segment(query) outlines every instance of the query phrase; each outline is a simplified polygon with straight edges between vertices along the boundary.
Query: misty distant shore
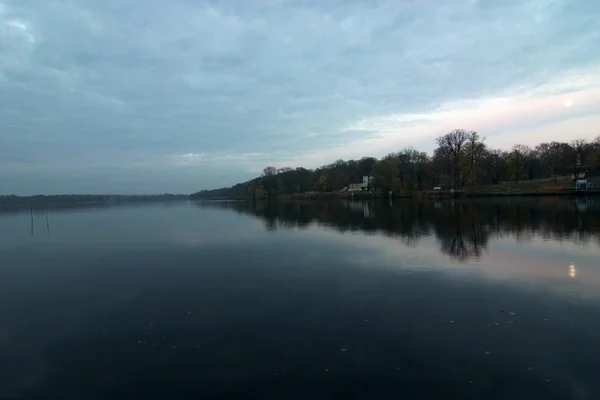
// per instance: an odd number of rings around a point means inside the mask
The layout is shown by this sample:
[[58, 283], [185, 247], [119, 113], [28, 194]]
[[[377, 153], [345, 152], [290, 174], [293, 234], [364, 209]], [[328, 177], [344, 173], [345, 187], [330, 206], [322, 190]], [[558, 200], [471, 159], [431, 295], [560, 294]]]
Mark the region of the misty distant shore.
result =
[[0, 196], [0, 208], [12, 208], [41, 207], [82, 204], [112, 204], [153, 201], [185, 200], [189, 199], [189, 195], [179, 194], [141, 195], [85, 195], [66, 194], [64, 195], [44, 195], [22, 196], [11, 195], [7, 196]]

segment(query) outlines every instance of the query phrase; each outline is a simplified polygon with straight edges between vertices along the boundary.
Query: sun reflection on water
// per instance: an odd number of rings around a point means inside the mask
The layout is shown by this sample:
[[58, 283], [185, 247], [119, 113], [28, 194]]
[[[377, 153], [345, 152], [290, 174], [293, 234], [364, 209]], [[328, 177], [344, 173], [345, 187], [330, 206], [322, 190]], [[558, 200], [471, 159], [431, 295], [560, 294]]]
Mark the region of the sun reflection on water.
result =
[[569, 277], [574, 278], [575, 278], [577, 273], [576, 268], [573, 262], [569, 266]]

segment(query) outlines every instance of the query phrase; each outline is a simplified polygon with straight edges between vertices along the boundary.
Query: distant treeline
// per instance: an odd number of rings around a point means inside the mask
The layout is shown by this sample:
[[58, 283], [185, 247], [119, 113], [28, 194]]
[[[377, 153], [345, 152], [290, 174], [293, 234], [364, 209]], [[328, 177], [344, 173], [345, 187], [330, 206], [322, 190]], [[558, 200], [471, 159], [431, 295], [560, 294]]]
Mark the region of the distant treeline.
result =
[[352, 183], [361, 183], [363, 175], [374, 177], [369, 189], [384, 193], [390, 192], [397, 194], [429, 189], [435, 186], [458, 189], [478, 185], [490, 185], [510, 181], [518, 183], [524, 180], [551, 178], [557, 179], [561, 176], [578, 176], [582, 173], [600, 174], [600, 136], [591, 142], [579, 139], [568, 142], [557, 142], [543, 143], [534, 148], [519, 143], [507, 151], [488, 147], [478, 133], [472, 131], [456, 130], [436, 139], [437, 147], [431, 155], [409, 147], [381, 158], [365, 157], [359, 160], [339, 161], [315, 169], [266, 167], [260, 177], [229, 187], [201, 191], [191, 196], [197, 199], [239, 198], [262, 198], [295, 193], [340, 191]]
[[407, 200], [396, 201], [391, 205], [384, 201], [355, 202], [351, 201], [326, 202], [212, 201], [194, 203], [200, 208], [223, 208], [254, 216], [262, 220], [268, 230], [306, 228], [312, 224], [320, 224], [341, 232], [360, 231], [383, 234], [396, 239], [407, 245], [416, 245], [423, 237], [436, 236], [441, 251], [461, 260], [480, 256], [491, 238], [511, 235], [520, 240], [528, 240], [536, 236], [569, 241], [579, 244], [593, 243], [600, 247], [600, 201], [583, 199], [577, 201], [558, 197], [534, 198], [442, 201], [438, 203]]
[[189, 195], [173, 194], [149, 195], [79, 195], [71, 194], [69, 195], [45, 195], [23, 196], [10, 195], [6, 196], [0, 196], [0, 207], [35, 207], [52, 205], [73, 204], [98, 204], [103, 203], [107, 204], [165, 200], [188, 199]]

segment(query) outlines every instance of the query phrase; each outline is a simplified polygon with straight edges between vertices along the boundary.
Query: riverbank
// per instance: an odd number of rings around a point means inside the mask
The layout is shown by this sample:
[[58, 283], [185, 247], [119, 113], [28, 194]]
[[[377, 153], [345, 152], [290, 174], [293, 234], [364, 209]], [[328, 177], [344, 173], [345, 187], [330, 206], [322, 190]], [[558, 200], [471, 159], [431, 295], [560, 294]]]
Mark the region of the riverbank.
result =
[[[473, 198], [496, 197], [516, 197], [555, 196], [576, 196], [584, 193], [577, 193], [573, 190], [545, 191], [527, 191], [513, 190], [511, 191], [453, 191], [417, 191], [409, 193], [396, 194], [392, 193], [391, 198], [395, 199], [408, 198], [412, 198], [425, 200], [430, 199], [457, 198]], [[361, 200], [384, 198], [389, 198], [391, 195], [385, 195], [368, 192], [356, 192], [352, 193], [344, 192], [316, 192], [312, 193], [301, 193], [277, 196], [277, 199], [284, 200], [323, 200], [348, 199]], [[600, 191], [590, 192], [586, 195], [599, 195]]]
[[576, 191], [573, 183], [568, 181], [546, 182], [530, 182], [527, 181], [519, 183], [509, 183], [492, 185], [468, 187], [465, 190], [464, 197], [491, 197], [538, 196], [565, 196], [594, 195], [600, 194], [600, 190], [596, 189], [590, 189], [586, 192]]
[[[407, 198], [424, 199], [463, 198], [502, 197], [573, 196], [587, 195], [589, 196], [600, 195], [600, 189], [591, 189], [587, 192], [578, 192], [574, 189], [573, 184], [567, 181], [549, 182], [536, 182], [526, 181], [526, 182], [476, 186], [467, 187], [463, 190], [424, 190], [391, 194], [391, 198], [396, 199]], [[334, 192], [310, 192], [276, 195], [276, 200], [352, 200], [385, 199], [390, 198], [390, 194], [367, 191], [336, 191]], [[195, 198], [199, 200], [266, 200], [266, 197], [257, 198], [249, 197], [223, 198]]]
[[[574, 190], [552, 191], [523, 191], [515, 190], [513, 191], [490, 191], [492, 192], [478, 191], [474, 192], [468, 191], [441, 191], [437, 192], [431, 191], [417, 191], [410, 193], [396, 194], [392, 194], [391, 198], [396, 199], [409, 199], [432, 200], [454, 198], [479, 198], [502, 197], [560, 197], [595, 196], [600, 195], [600, 190], [584, 192], [577, 192]], [[390, 198], [390, 196], [382, 195], [370, 192], [356, 192], [352, 193], [344, 192], [315, 192], [311, 193], [300, 193], [276, 196], [275, 200], [319, 200], [323, 201], [334, 200], [361, 200], [384, 199]], [[223, 198], [195, 199], [193, 200], [228, 201], [240, 201], [269, 200], [266, 198], [238, 197], [234, 198]]]
[[346, 191], [340, 191], [338, 192], [316, 192], [298, 193], [286, 195], [277, 196], [278, 199], [287, 200], [303, 200], [307, 199], [316, 200], [323, 200], [346, 199], [374, 199], [378, 197], [376, 193], [373, 192], [363, 191], [350, 192]]

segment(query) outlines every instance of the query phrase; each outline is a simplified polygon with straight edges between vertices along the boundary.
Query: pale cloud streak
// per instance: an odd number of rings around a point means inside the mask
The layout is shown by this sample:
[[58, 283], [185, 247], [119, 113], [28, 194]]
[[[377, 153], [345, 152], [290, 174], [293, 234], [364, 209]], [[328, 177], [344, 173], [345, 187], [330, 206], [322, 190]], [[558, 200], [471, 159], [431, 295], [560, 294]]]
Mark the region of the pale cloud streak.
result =
[[[509, 146], [508, 137], [533, 145], [540, 138], [565, 140], [595, 135], [589, 124], [600, 124], [592, 115], [598, 108], [600, 55], [598, 51], [600, 3], [592, 0], [422, 1], [311, 0], [246, 2], [174, 0], [71, 2], [52, 0], [0, 0], [0, 192], [70, 192], [85, 191], [184, 192], [231, 184], [252, 177], [266, 165], [315, 167], [342, 158], [383, 155], [409, 145], [431, 151], [434, 137], [454, 128], [477, 129], [492, 145]], [[573, 107], [563, 107], [566, 98], [573, 100]]]
[[390, 114], [362, 120], [343, 129], [350, 132], [364, 132], [365, 138], [343, 144], [332, 151], [328, 149], [313, 152], [278, 163], [278, 165], [320, 165], [347, 156], [358, 158], [365, 154], [381, 156], [404, 147], [414, 147], [431, 152], [435, 145], [435, 138], [454, 129], [466, 127], [479, 132], [485, 137], [488, 145], [506, 149], [517, 143], [534, 146], [544, 141], [569, 141], [576, 138], [593, 139], [600, 134], [600, 67], [567, 72], [558, 76], [554, 80], [533, 88], [514, 88], [490, 97], [451, 101], [422, 113]]
[[[600, 67], [582, 71], [574, 71], [559, 77], [555, 80], [527, 90], [515, 90], [490, 97], [453, 101], [443, 104], [438, 108], [419, 114], [396, 114], [364, 120], [347, 128], [349, 130], [375, 131], [380, 133], [380, 139], [386, 143], [391, 143], [401, 135], [411, 136], [412, 134], [432, 140], [440, 133], [462, 126], [481, 131], [494, 133], [507, 127], [524, 126], [540, 123], [549, 118], [560, 117], [565, 120], [577, 119], [583, 114], [591, 114], [600, 120]], [[564, 106], [567, 100], [571, 100], [573, 109]], [[555, 139], [569, 139], [563, 136]]]

